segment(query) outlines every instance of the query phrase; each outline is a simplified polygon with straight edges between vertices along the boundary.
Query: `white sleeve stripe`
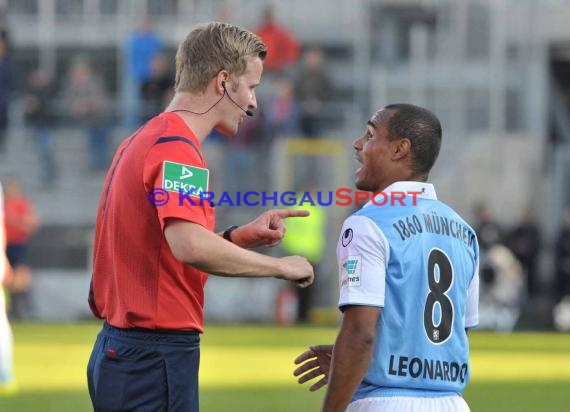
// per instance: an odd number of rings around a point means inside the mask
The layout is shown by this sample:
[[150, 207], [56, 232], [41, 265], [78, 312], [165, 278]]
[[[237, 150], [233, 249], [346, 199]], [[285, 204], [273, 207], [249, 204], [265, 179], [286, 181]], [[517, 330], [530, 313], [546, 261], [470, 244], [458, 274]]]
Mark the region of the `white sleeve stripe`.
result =
[[384, 303], [378, 303], [380, 302], [384, 302], [386, 296], [380, 295], [371, 295], [360, 294], [356, 295], [350, 295], [346, 296], [346, 302], [339, 303], [339, 306], [350, 304], [358, 304], [359, 302], [363, 304], [371, 304], [377, 306], [384, 307]]
[[347, 303], [339, 305], [339, 308], [343, 308], [347, 306], [365, 306], [383, 308], [384, 306], [385, 305], [380, 305], [376, 303], [364, 302], [350, 302], [352, 303]]
[[[337, 258], [339, 266], [339, 281], [340, 291], [339, 306], [354, 304], [362, 304], [383, 307], [384, 303], [386, 266], [388, 261], [389, 245], [385, 236], [372, 219], [364, 216], [351, 216], [345, 221], [337, 248]], [[350, 231], [350, 237], [343, 236]]]

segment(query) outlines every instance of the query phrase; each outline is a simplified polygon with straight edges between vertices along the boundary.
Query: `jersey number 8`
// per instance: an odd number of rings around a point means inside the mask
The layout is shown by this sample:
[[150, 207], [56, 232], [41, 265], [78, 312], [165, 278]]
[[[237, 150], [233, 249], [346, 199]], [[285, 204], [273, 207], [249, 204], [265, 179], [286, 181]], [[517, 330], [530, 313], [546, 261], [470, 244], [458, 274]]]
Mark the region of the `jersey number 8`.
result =
[[[424, 311], [424, 326], [427, 337], [434, 344], [442, 344], [451, 336], [452, 326], [454, 318], [454, 310], [452, 302], [446, 293], [450, 290], [453, 282], [453, 267], [447, 255], [442, 251], [438, 249], [431, 249], [428, 260], [428, 273], [429, 293], [426, 299]], [[434, 321], [436, 304], [439, 306], [439, 322]]]

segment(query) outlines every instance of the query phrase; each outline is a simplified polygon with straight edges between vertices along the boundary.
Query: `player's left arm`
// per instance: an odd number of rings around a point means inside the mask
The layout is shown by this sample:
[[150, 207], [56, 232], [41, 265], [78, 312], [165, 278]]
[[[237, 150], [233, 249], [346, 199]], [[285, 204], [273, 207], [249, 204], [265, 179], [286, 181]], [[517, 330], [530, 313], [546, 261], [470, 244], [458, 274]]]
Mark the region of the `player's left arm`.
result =
[[372, 357], [374, 345], [377, 334], [376, 328], [381, 311], [381, 307], [351, 305], [345, 307], [341, 328], [337, 337], [334, 347], [328, 387], [323, 406], [323, 412], [337, 412], [345, 411], [359, 385], [362, 381], [369, 366]]

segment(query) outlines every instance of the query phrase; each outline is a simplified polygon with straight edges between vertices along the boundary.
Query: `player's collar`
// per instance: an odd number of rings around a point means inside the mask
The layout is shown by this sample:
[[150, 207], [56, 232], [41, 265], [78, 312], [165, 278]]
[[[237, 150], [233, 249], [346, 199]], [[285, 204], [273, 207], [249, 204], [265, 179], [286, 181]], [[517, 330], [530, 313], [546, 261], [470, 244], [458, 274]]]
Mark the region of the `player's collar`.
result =
[[[437, 200], [437, 196], [433, 184], [424, 182], [410, 181], [399, 181], [395, 182], [387, 187], [382, 191], [387, 195], [392, 192], [403, 192], [407, 193], [412, 192], [422, 192], [420, 193], [416, 193], [417, 198], [423, 198], [433, 200]], [[373, 203], [370, 201], [364, 206], [366, 207]], [[380, 202], [383, 200], [377, 198], [377, 201]], [[382, 194], [375, 195], [378, 196], [382, 197]]]

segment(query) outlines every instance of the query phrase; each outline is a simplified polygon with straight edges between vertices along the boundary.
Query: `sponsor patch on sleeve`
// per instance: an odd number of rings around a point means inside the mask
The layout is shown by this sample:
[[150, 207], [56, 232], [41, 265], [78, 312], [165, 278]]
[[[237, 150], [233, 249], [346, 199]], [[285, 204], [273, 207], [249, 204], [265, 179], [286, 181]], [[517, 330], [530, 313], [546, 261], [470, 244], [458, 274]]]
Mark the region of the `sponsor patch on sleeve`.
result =
[[202, 193], [208, 191], [209, 175], [209, 171], [208, 169], [167, 161], [163, 161], [163, 175], [162, 188], [168, 191], [179, 193], [180, 189], [191, 196], [200, 197]]
[[355, 256], [348, 256], [342, 265], [343, 273], [343, 284], [347, 283], [348, 287], [360, 286], [361, 282], [361, 272], [362, 260], [360, 254]]

